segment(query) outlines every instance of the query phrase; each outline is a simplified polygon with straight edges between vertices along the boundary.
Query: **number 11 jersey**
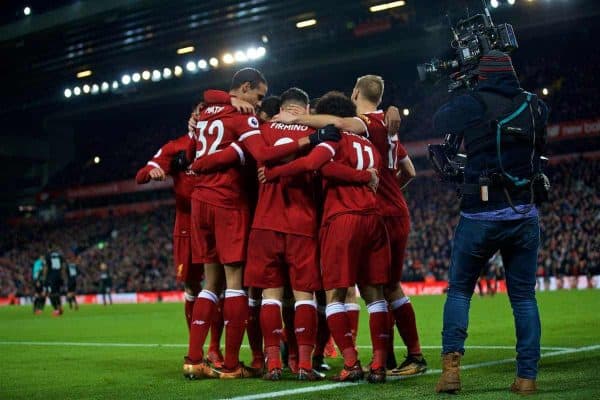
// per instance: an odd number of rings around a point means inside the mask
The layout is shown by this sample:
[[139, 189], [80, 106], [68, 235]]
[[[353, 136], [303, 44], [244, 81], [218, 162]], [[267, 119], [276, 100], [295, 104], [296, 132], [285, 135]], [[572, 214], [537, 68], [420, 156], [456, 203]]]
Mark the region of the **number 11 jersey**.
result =
[[[238, 141], [242, 142], [251, 135], [260, 135], [259, 123], [255, 115], [241, 114], [230, 105], [224, 104], [220, 105], [214, 105], [204, 108], [201, 113], [194, 134], [195, 160], [222, 150], [229, 146], [234, 147], [240, 156], [241, 164], [244, 165], [244, 151], [234, 142]], [[192, 199], [197, 200], [216, 206], [226, 208], [236, 208], [247, 205], [247, 198], [242, 181], [243, 177], [240, 165], [236, 165], [210, 174], [200, 174], [195, 181], [195, 189], [192, 195]]]
[[[323, 220], [324, 222], [337, 215], [344, 213], [367, 214], [378, 214], [376, 195], [365, 184], [353, 184], [324, 179], [324, 192], [325, 198]], [[360, 170], [365, 170], [371, 168], [381, 170], [381, 157], [374, 145], [365, 137], [342, 131], [342, 138], [338, 143], [326, 142], [319, 145], [327, 148], [332, 152], [332, 160]]]

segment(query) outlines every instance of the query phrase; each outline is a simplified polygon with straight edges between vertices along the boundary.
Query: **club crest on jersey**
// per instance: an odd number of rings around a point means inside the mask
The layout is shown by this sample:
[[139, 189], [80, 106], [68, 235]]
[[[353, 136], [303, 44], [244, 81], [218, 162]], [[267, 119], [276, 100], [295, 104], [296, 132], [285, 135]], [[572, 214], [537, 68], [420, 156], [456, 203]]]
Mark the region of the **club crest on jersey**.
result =
[[205, 113], [210, 114], [217, 114], [224, 110], [225, 107], [221, 106], [210, 106], [205, 109]]
[[259, 128], [259, 122], [257, 118], [253, 116], [252, 116], [248, 118], [248, 124], [253, 128]]

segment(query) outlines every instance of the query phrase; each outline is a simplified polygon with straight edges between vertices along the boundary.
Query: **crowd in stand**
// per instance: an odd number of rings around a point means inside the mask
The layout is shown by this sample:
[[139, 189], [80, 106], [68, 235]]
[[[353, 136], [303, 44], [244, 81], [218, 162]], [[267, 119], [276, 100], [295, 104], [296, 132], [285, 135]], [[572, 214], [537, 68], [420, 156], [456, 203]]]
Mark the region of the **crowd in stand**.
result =
[[[49, 247], [57, 248], [71, 261], [79, 265], [81, 275], [78, 280], [78, 291], [82, 293], [97, 292], [100, 262], [106, 262], [111, 270], [114, 291], [121, 292], [168, 290], [177, 288], [172, 261], [171, 237], [174, 214], [172, 207], [162, 207], [151, 213], [142, 215], [132, 214], [126, 217], [67, 221], [51, 225], [25, 225], [11, 230], [9, 235], [2, 235], [0, 265], [0, 297], [11, 293], [32, 294], [31, 267], [35, 259], [48, 251]], [[571, 275], [600, 274], [600, 181], [596, 178], [600, 173], [600, 160], [577, 160], [556, 165], [548, 170], [553, 186], [550, 201], [541, 207], [542, 237], [539, 265], [543, 274], [556, 276]], [[449, 266], [451, 238], [458, 219], [458, 201], [453, 187], [440, 185], [435, 176], [421, 176], [411, 183], [405, 191], [412, 217], [412, 228], [406, 257], [403, 281], [422, 281], [426, 279], [446, 280]]]

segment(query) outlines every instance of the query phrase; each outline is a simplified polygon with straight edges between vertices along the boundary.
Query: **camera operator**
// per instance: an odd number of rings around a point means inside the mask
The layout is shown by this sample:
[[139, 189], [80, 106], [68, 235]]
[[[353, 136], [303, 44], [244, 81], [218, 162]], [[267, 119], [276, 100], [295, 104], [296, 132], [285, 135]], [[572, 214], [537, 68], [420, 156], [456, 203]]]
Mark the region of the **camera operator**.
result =
[[449, 287], [444, 309], [442, 338], [443, 344], [442, 355], [443, 371], [436, 387], [437, 392], [456, 392], [460, 390], [460, 360], [465, 351], [470, 303], [479, 274], [489, 258], [499, 249], [504, 261], [509, 299], [512, 306], [516, 329], [517, 372], [510, 390], [520, 394], [535, 393], [540, 353], [540, 320], [535, 294], [537, 258], [540, 241], [540, 228], [536, 203], [545, 196], [549, 187], [547, 179], [541, 172], [541, 152], [544, 145], [548, 110], [543, 102], [521, 88], [509, 56], [499, 50], [490, 50], [482, 56], [475, 72], [476, 82], [473, 89], [456, 96], [440, 108], [433, 118], [436, 133], [447, 136], [444, 145], [429, 147], [435, 170], [443, 175], [445, 171], [435, 159], [432, 149], [444, 154], [447, 161], [455, 159], [463, 140], [467, 155], [463, 173], [455, 173], [453, 177], [459, 185], [461, 216], [454, 235], [449, 276]]

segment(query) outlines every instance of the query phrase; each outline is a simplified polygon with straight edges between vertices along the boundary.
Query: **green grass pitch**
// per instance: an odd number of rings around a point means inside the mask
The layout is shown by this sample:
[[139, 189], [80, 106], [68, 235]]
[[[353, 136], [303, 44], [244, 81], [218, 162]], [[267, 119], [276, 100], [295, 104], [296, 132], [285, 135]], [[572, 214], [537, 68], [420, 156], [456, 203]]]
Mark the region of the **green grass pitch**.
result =
[[[426, 375], [388, 382], [383, 385], [296, 382], [289, 373], [282, 382], [266, 382], [256, 379], [229, 381], [210, 380], [188, 381], [181, 376], [182, 359], [186, 352], [187, 335], [182, 304], [156, 304], [100, 306], [82, 306], [79, 312], [67, 310], [62, 318], [51, 318], [48, 305], [43, 316], [33, 316], [30, 307], [5, 307], [0, 309], [0, 399], [219, 399], [243, 396], [248, 399], [278, 396], [287, 399], [371, 399], [406, 398], [440, 399], [455, 398], [449, 395], [436, 395], [433, 390], [440, 368], [439, 351], [443, 296], [413, 297], [421, 340], [431, 371]], [[543, 399], [600, 399], [600, 290], [538, 293], [542, 319], [542, 359], [538, 381], [539, 393], [536, 397]], [[462, 372], [463, 390], [459, 397], [465, 399], [495, 399], [518, 398], [507, 391], [514, 375], [514, 331], [511, 311], [506, 294], [491, 298], [474, 297], [472, 301], [470, 335], [462, 364], [469, 367]], [[367, 363], [370, 356], [367, 313], [362, 311], [358, 342], [363, 363]], [[397, 336], [397, 358], [403, 358], [404, 352]], [[335, 370], [341, 367], [341, 359], [328, 360]], [[243, 347], [242, 360], [249, 360], [249, 348]]]

